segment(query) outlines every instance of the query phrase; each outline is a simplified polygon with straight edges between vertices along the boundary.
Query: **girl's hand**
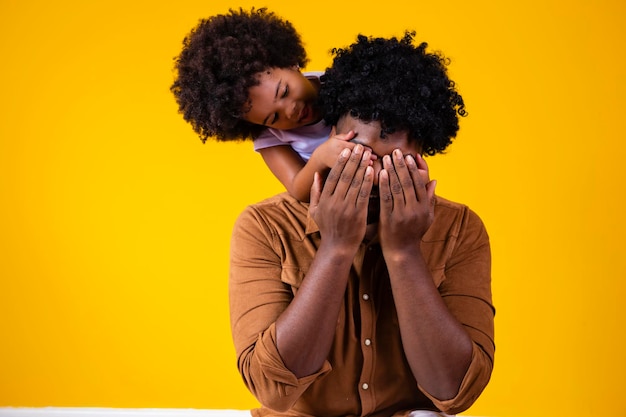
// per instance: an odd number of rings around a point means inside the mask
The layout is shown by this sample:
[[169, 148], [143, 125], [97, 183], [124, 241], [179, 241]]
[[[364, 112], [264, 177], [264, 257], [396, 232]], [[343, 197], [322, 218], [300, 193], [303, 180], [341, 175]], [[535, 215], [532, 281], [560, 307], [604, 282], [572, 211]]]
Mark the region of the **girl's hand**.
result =
[[[338, 156], [342, 150], [347, 148], [351, 150], [355, 147], [356, 143], [350, 142], [356, 135], [354, 131], [350, 131], [344, 134], [337, 134], [334, 126], [328, 140], [318, 147], [312, 154], [311, 159], [315, 159], [318, 164], [327, 168], [331, 168], [335, 165]], [[370, 166], [373, 161], [377, 159], [376, 155], [370, 154]]]

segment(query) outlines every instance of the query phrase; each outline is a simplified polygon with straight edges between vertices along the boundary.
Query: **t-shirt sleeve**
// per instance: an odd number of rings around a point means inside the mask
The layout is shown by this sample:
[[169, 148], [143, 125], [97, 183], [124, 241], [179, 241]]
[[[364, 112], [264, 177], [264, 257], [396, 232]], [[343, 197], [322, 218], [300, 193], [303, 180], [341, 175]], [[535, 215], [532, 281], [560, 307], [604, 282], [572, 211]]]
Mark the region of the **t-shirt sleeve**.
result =
[[271, 147], [277, 146], [284, 145], [288, 146], [289, 144], [280, 140], [272, 131], [271, 129], [266, 129], [256, 138], [255, 138], [253, 142], [254, 150], [258, 152], [260, 150]]

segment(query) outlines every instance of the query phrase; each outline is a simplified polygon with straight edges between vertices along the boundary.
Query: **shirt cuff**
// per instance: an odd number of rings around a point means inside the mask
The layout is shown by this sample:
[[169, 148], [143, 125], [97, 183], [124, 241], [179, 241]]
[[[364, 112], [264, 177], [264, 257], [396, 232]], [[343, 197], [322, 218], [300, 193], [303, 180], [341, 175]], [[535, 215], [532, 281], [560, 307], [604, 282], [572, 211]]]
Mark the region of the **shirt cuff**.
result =
[[455, 397], [447, 400], [440, 400], [431, 395], [422, 387], [418, 384], [419, 389], [429, 398], [438, 409], [447, 414], [458, 414], [468, 409], [476, 400], [482, 392], [489, 381], [493, 364], [484, 351], [474, 342], [471, 362]]
[[310, 375], [298, 378], [286, 367], [277, 349], [275, 339], [275, 324], [272, 324], [266, 333], [262, 334], [257, 342], [257, 352], [261, 366], [261, 370], [265, 378], [269, 381], [273, 381], [276, 385], [278, 389], [279, 396], [283, 397], [294, 396], [299, 397], [315, 380], [331, 371], [333, 367], [326, 360], [320, 370]]

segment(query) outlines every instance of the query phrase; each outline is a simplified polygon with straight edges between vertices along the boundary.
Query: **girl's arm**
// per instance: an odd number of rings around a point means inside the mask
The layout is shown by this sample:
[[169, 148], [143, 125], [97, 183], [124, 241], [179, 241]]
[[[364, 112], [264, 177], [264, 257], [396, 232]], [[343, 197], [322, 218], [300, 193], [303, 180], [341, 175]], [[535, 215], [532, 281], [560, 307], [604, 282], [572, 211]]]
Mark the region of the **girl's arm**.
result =
[[[310, 190], [313, 180], [313, 174], [317, 168], [321, 171], [323, 167], [313, 167], [313, 162], [306, 163], [292, 147], [288, 145], [279, 145], [262, 149], [259, 151], [263, 159], [274, 175], [285, 187], [289, 194], [301, 201], [308, 202], [310, 197]], [[305, 181], [305, 174], [311, 170], [310, 181]]]
[[341, 150], [347, 148], [351, 149], [356, 145], [348, 141], [354, 137], [354, 132], [340, 135], [331, 134], [330, 138], [316, 149], [308, 162], [304, 161], [297, 152], [287, 145], [281, 145], [265, 148], [259, 151], [265, 162], [277, 179], [283, 184], [290, 195], [303, 202], [309, 202], [311, 189], [315, 172], [319, 172], [324, 178], [326, 172], [336, 160]]

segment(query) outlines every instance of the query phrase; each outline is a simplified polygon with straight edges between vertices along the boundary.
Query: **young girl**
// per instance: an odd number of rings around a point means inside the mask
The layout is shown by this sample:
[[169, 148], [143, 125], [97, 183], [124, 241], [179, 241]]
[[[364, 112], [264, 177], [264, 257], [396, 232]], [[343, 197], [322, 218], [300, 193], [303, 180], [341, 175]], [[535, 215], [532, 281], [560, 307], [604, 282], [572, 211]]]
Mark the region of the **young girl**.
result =
[[335, 135], [330, 126], [326, 125], [317, 102], [321, 73], [303, 73], [299, 70], [308, 62], [300, 37], [291, 24], [265, 9], [239, 10], [201, 20], [184, 40], [182, 51], [176, 60], [177, 77], [171, 87], [179, 106], [179, 111], [205, 143], [209, 136], [221, 141], [253, 139], [254, 149], [261, 154], [266, 164], [291, 195], [302, 201], [308, 201], [314, 173], [322, 173], [331, 167], [342, 149], [355, 146], [348, 141], [354, 137], [353, 131], [343, 135]]

